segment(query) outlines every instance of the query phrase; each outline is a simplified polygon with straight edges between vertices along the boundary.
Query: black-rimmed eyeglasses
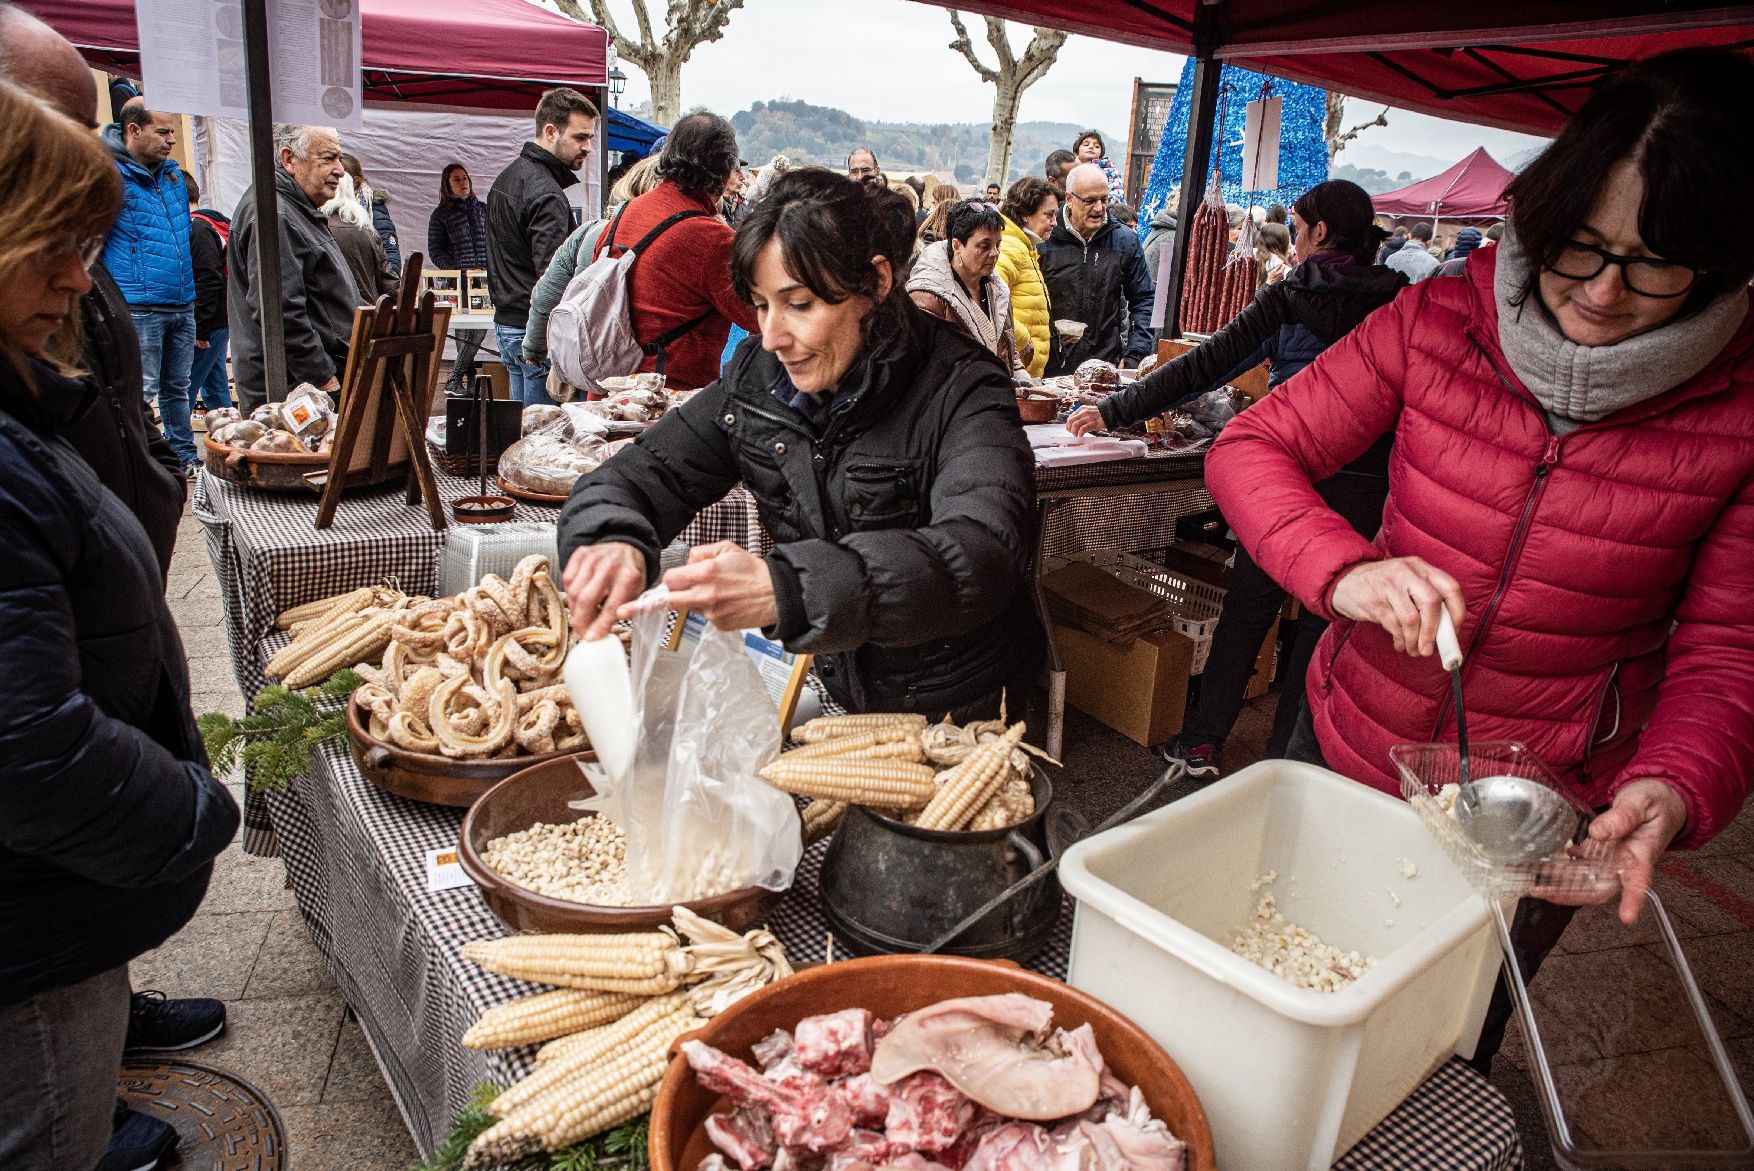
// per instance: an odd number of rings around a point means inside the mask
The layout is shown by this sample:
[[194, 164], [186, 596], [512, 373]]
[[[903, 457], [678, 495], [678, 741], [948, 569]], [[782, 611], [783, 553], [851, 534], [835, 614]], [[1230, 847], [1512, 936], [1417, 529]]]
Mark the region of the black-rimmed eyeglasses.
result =
[[1573, 240], [1546, 267], [1555, 274], [1566, 279], [1584, 281], [1594, 279], [1610, 264], [1620, 266], [1622, 281], [1628, 290], [1641, 296], [1667, 299], [1681, 296], [1689, 292], [1700, 274], [1698, 270], [1671, 262], [1642, 257], [1619, 255], [1601, 248]]
[[1107, 195], [1091, 197], [1082, 195], [1075, 192], [1068, 192], [1068, 197], [1079, 201], [1086, 204], [1105, 205], [1111, 202], [1111, 197]]

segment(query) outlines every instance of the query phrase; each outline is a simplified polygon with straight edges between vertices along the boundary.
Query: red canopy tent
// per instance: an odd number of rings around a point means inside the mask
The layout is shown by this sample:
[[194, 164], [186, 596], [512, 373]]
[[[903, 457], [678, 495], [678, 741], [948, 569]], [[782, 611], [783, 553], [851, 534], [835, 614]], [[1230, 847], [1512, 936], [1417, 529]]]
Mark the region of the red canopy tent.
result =
[[[377, 102], [419, 102], [484, 109], [531, 110], [542, 90], [558, 85], [597, 89], [607, 84], [608, 36], [604, 29], [579, 23], [523, 0], [470, 0], [445, 4], [431, 0], [360, 0], [364, 99]], [[139, 54], [134, 4], [129, 0], [20, 0], [20, 6], [36, 14], [75, 44], [94, 67], [115, 73], [137, 74]]]
[[1438, 175], [1396, 190], [1373, 196], [1372, 203], [1377, 212], [1390, 216], [1439, 217], [1446, 219], [1503, 218], [1509, 209], [1502, 192], [1515, 175], [1480, 147]]

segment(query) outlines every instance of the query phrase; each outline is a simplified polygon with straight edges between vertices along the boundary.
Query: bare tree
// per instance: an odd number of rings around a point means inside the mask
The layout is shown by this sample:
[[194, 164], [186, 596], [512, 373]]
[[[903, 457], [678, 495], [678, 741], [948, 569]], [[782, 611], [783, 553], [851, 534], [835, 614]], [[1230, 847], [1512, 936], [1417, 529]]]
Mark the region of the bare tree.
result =
[[1003, 185], [1008, 172], [1015, 131], [1017, 112], [1023, 92], [1046, 74], [1069, 35], [1062, 31], [1036, 26], [1032, 40], [1020, 59], [1011, 48], [1003, 19], [985, 16], [987, 40], [996, 53], [998, 64], [996, 68], [986, 66], [976, 54], [969, 34], [957, 10], [951, 8], [949, 15], [957, 37], [949, 46], [962, 54], [984, 81], [995, 85], [990, 147], [985, 176], [986, 182]]
[[1344, 114], [1345, 95], [1335, 90], [1328, 90], [1326, 94], [1325, 121], [1325, 135], [1331, 165], [1349, 141], [1368, 128], [1387, 125], [1387, 106], [1373, 119], [1354, 126], [1342, 132], [1340, 128]]
[[590, 0], [590, 14], [585, 13], [578, 0], [554, 0], [561, 11], [573, 19], [602, 26], [613, 39], [618, 57], [640, 68], [646, 74], [650, 86], [654, 120], [665, 126], [672, 126], [682, 114], [680, 73], [697, 45], [720, 40], [732, 11], [742, 7], [743, 0], [668, 0], [663, 38], [656, 39], [646, 0], [632, 0], [639, 40], [631, 40], [619, 30], [606, 0]]

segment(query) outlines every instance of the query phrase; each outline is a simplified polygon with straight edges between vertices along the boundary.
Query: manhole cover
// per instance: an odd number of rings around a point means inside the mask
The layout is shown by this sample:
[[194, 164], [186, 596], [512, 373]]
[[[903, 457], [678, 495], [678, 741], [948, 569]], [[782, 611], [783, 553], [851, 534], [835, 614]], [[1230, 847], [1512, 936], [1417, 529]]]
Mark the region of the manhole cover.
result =
[[124, 1060], [120, 1070], [118, 1092], [131, 1108], [161, 1119], [177, 1129], [181, 1141], [173, 1160], [165, 1166], [195, 1171], [280, 1171], [286, 1164], [282, 1126], [275, 1109], [260, 1091], [234, 1074], [185, 1061]]

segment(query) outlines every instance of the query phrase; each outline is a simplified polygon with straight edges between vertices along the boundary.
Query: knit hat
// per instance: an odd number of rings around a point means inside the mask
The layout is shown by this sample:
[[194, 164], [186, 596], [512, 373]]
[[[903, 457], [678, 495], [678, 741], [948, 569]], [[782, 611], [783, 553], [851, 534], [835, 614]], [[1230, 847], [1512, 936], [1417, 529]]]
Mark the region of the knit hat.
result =
[[1453, 258], [1463, 258], [1480, 246], [1483, 237], [1479, 229], [1472, 227], [1467, 227], [1460, 230], [1457, 234], [1452, 251]]

